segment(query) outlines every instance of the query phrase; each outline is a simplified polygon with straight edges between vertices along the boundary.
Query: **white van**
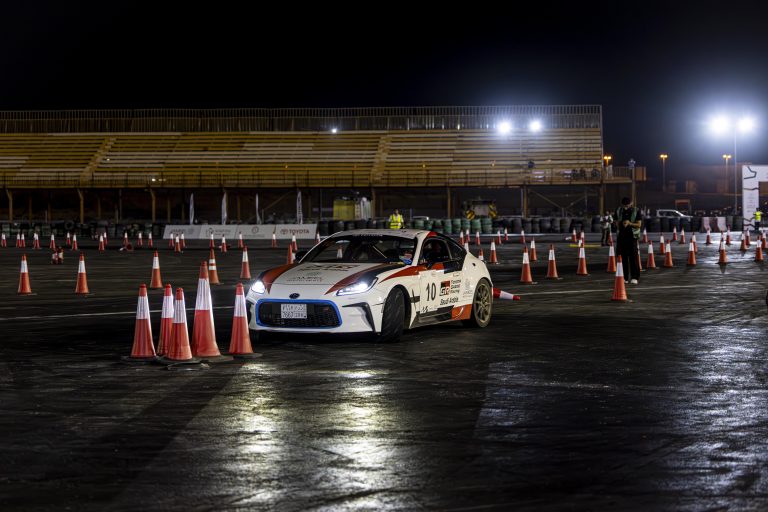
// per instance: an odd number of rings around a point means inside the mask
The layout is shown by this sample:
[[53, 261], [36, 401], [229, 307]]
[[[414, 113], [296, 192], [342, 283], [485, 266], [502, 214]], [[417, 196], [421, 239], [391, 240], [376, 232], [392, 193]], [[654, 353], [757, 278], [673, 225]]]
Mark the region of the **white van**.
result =
[[690, 220], [693, 218], [689, 215], [685, 215], [677, 210], [671, 209], [658, 209], [656, 212], [656, 216], [659, 217], [674, 218], [678, 218], [682, 220]]

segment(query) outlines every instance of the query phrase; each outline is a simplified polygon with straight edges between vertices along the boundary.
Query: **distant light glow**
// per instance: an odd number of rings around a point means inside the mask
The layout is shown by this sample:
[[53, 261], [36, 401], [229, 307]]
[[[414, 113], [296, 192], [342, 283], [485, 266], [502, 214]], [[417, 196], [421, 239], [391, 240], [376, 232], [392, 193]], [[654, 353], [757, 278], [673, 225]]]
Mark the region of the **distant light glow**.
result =
[[335, 134], [337, 133], [338, 129], [335, 127], [334, 126], [331, 130], [332, 133]]
[[747, 133], [753, 131], [756, 125], [755, 119], [750, 117], [745, 117], [740, 119], [738, 123], [738, 127], [739, 131], [743, 133]]
[[512, 129], [512, 125], [510, 121], [506, 120], [505, 120], [503, 121], [502, 121], [498, 124], [497, 129], [500, 134], [505, 135], [510, 133]]
[[709, 120], [709, 126], [712, 132], [716, 134], [722, 134], [729, 130], [731, 125], [729, 118], [723, 115], [719, 115]]
[[530, 131], [534, 132], [538, 132], [542, 130], [542, 123], [540, 120], [536, 119], [537, 120], [532, 120], [529, 125], [529, 127]]

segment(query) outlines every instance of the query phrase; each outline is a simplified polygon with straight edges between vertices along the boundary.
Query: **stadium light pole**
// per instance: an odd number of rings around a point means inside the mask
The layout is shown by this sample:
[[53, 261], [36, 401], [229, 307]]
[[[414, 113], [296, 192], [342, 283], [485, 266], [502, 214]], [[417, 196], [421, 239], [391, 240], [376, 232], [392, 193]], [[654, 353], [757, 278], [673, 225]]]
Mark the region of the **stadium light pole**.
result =
[[666, 188], [666, 178], [665, 167], [666, 159], [668, 158], [668, 154], [664, 153], [663, 153], [659, 155], [659, 156], [662, 161], [662, 171], [663, 175], [662, 180], [662, 192], [664, 192]]
[[725, 162], [725, 170], [726, 188], [726, 192], [727, 190], [728, 170], [728, 161], [732, 158], [732, 154], [723, 154], [722, 156]]

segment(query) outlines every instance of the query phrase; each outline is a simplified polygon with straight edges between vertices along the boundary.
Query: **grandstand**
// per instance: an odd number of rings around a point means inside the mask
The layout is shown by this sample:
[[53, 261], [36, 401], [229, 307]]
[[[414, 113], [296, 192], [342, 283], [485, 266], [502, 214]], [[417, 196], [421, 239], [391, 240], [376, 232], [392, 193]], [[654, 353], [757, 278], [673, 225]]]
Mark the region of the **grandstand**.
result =
[[[598, 105], [557, 106], [441, 107], [328, 109], [135, 110], [27, 112], [0, 112], [0, 181], [11, 203], [14, 190], [64, 189], [77, 190], [80, 198], [80, 222], [85, 222], [83, 191], [139, 189], [150, 190], [152, 222], [156, 221], [155, 191], [202, 189], [218, 190], [359, 189], [378, 197], [403, 189], [428, 188], [447, 194], [447, 210], [455, 203], [450, 191], [468, 188], [521, 188], [570, 185], [598, 187], [603, 198], [606, 185], [633, 183], [629, 170], [614, 168], [608, 172], [603, 168], [602, 111]], [[496, 127], [504, 119], [514, 127], [508, 134], [500, 134]], [[542, 129], [535, 133], [526, 128], [533, 119], [542, 122]]]

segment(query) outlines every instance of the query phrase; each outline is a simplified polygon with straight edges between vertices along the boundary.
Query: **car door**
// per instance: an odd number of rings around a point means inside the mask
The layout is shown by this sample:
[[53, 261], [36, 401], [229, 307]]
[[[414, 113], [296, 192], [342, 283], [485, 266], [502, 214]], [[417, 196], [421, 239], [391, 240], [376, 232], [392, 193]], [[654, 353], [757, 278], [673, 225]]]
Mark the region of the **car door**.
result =
[[450, 258], [447, 245], [445, 241], [435, 238], [430, 238], [423, 242], [419, 259], [420, 264], [422, 269], [419, 273], [420, 291], [420, 305], [419, 312], [421, 316], [427, 316], [435, 314], [439, 309], [442, 297], [441, 290], [444, 286], [444, 276], [445, 264]]

